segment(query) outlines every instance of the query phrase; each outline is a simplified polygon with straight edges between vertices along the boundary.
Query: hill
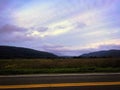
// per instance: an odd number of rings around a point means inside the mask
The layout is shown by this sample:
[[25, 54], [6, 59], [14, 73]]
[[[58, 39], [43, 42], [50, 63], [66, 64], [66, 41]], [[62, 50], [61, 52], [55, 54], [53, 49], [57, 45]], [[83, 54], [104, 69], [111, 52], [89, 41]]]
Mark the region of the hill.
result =
[[57, 57], [57, 56], [51, 53], [40, 51], [35, 50], [27, 48], [18, 47], [8, 46], [0, 46], [0, 59], [6, 59], [21, 58], [53, 58]]
[[105, 51], [98, 51], [85, 54], [78, 56], [81, 57], [120, 57], [120, 50], [107, 50]]

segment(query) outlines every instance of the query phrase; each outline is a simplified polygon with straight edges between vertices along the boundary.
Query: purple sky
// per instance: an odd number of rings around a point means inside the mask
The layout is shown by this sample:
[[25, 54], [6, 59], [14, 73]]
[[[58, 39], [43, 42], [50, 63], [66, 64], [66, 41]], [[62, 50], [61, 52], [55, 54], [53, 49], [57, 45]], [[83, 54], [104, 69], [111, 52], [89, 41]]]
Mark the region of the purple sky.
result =
[[25, 47], [43, 51], [46, 51], [54, 53], [58, 55], [66, 55], [75, 56], [88, 52], [100, 50], [116, 49], [120, 49], [120, 0], [0, 0], [0, 45], [7, 45], [12, 46]]

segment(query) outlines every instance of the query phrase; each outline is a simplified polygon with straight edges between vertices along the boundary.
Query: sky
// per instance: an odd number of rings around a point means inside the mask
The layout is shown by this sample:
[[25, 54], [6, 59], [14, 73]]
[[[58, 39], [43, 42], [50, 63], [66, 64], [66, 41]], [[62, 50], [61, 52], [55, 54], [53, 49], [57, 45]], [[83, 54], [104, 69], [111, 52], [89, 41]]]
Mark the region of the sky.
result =
[[120, 0], [0, 0], [0, 45], [4, 45], [22, 47], [31, 48], [37, 50], [51, 52], [57, 55], [62, 56], [78, 56], [84, 53], [85, 53], [102, 50], [116, 49], [120, 49]]

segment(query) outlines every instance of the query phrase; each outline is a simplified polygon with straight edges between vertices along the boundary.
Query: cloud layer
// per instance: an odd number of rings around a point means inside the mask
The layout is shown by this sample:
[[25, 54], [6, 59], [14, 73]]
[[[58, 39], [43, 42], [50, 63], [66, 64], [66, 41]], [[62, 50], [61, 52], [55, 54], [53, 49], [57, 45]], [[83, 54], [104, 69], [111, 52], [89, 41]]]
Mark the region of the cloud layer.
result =
[[78, 55], [83, 53], [97, 50], [110, 49], [120, 49], [120, 19], [119, 21], [120, 15], [120, 1], [118, 0], [17, 0], [19, 1], [13, 0], [0, 0], [0, 45], [10, 45], [26, 47], [35, 49], [40, 50], [52, 52], [59, 55]]

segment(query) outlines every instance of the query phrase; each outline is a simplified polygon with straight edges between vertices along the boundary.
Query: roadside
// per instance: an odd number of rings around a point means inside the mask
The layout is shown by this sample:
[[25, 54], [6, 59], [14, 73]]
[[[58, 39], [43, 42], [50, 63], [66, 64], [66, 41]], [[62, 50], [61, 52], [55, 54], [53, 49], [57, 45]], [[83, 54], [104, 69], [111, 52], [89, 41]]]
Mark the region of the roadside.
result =
[[9, 75], [26, 74], [44, 74], [61, 73], [97, 73], [104, 72], [108, 73], [113, 72], [113, 73], [120, 72], [120, 58], [80, 58], [76, 59], [70, 58], [72, 59], [15, 59], [11, 60], [11, 59], [0, 60], [0, 75]]

